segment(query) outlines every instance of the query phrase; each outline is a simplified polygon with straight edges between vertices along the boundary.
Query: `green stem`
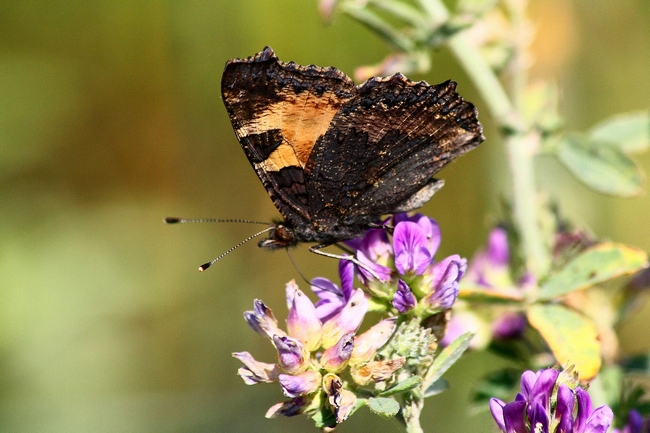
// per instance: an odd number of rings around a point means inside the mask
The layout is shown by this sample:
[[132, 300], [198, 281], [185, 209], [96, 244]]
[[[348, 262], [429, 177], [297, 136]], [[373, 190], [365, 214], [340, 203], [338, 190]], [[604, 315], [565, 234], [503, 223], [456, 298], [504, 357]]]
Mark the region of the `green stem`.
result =
[[416, 397], [408, 392], [405, 396], [405, 400], [403, 410], [404, 419], [406, 424], [406, 433], [423, 433], [423, 430], [420, 424], [420, 416], [424, 403], [423, 399]]
[[[538, 276], [543, 274], [549, 264], [540, 231], [537, 204], [537, 191], [534, 174], [533, 159], [536, 147], [535, 137], [526, 133], [526, 128], [520, 114], [522, 94], [525, 87], [526, 71], [522, 49], [517, 51], [512, 70], [513, 82], [513, 98], [517, 105], [515, 106], [492, 69], [485, 61], [476, 47], [470, 43], [462, 32], [450, 38], [448, 46], [475, 85], [504, 135], [513, 184], [513, 206], [514, 218], [521, 237], [523, 251], [528, 269]], [[449, 19], [449, 13], [441, 0], [419, 0], [434, 23], [442, 23]], [[517, 15], [517, 25], [522, 28], [521, 15]], [[525, 3], [520, 1], [522, 6], [516, 12], [520, 12]]]

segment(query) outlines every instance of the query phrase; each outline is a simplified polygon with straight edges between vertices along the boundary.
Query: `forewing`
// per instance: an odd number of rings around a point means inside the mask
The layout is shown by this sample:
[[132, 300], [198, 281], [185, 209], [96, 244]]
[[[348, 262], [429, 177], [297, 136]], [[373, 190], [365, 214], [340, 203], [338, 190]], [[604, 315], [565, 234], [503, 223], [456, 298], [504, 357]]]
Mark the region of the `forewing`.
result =
[[475, 147], [484, 139], [476, 110], [472, 104], [464, 101], [455, 91], [456, 83], [452, 81], [432, 86], [424, 82], [412, 82], [399, 73], [389, 78], [373, 78], [359, 86], [357, 95], [343, 104], [333, 119], [329, 129], [315, 146], [313, 164], [306, 169], [310, 175], [307, 185], [312, 219], [326, 231], [331, 221], [346, 225], [354, 225], [375, 219], [382, 215], [396, 212], [406, 203], [418, 201], [410, 199], [429, 183], [433, 175], [449, 162]]
[[279, 211], [294, 224], [299, 225], [310, 219], [304, 169], [316, 142], [326, 131], [332, 119], [345, 101], [350, 99], [357, 92], [353, 83], [345, 74], [334, 68], [304, 67], [291, 62], [280, 62], [271, 49], [267, 47], [261, 52], [246, 59], [233, 59], [226, 64], [221, 85], [223, 100], [230, 117], [236, 135], [248, 158]]

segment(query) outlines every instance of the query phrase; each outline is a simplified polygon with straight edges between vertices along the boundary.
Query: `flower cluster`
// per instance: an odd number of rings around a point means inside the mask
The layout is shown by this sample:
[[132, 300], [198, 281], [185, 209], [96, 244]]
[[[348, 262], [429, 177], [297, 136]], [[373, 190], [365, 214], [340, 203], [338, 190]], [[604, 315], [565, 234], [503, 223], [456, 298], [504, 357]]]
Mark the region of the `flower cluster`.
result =
[[554, 369], [547, 369], [536, 372], [528, 371], [524, 372], [521, 378], [521, 392], [517, 394], [514, 402], [506, 403], [496, 398], [490, 399], [490, 410], [500, 430], [506, 433], [605, 433], [611, 424], [613, 417], [611, 409], [607, 406], [603, 406], [593, 409], [590, 397], [586, 391], [579, 387], [576, 380], [569, 371], [561, 372]]
[[[317, 278], [312, 281], [312, 288], [320, 300], [317, 304], [317, 310], [326, 316], [339, 310], [351, 296], [355, 272], [357, 274], [367, 293], [372, 297], [373, 309], [423, 318], [451, 308], [458, 295], [460, 280], [465, 273], [467, 266], [466, 260], [458, 255], [453, 255], [438, 261], [433, 260], [441, 240], [439, 225], [435, 221], [421, 214], [410, 216], [406, 214], [398, 214], [384, 222], [385, 228], [370, 229], [363, 238], [345, 242], [353, 251], [355, 259], [361, 266], [354, 265], [351, 261], [341, 261], [339, 268], [342, 286], [340, 288], [325, 278]], [[392, 237], [388, 234], [392, 226]]]
[[[440, 229], [435, 221], [422, 215], [399, 214], [384, 222], [385, 227], [369, 230], [363, 238], [345, 243], [352, 249], [355, 261], [343, 260], [339, 261], [340, 287], [326, 278], [313, 278], [311, 288], [319, 299], [315, 305], [292, 281], [287, 286], [287, 303], [289, 310], [286, 331], [282, 330], [270, 309], [259, 300], [254, 301], [254, 310], [244, 313], [249, 326], [272, 343], [277, 351], [277, 362], [272, 364], [256, 361], [248, 351], [232, 354], [244, 364], [237, 372], [247, 384], [278, 382], [288, 400], [270, 407], [266, 417], [324, 413], [338, 423], [347, 418], [360, 404], [359, 395], [379, 395], [383, 389], [400, 380], [425, 373], [433, 358], [435, 343], [431, 330], [420, 328], [420, 321], [437, 313], [450, 309], [458, 294], [459, 281], [466, 271], [466, 260], [454, 254], [440, 261], [433, 260], [440, 243]], [[389, 315], [360, 336], [356, 334], [369, 308]], [[400, 343], [378, 353], [393, 335], [399, 318], [402, 322], [408, 315], [412, 326], [401, 326]], [[342, 379], [344, 371], [352, 379], [348, 383]], [[363, 288], [355, 288], [355, 276]], [[404, 341], [410, 341], [405, 350]]]
[[396, 322], [395, 317], [382, 320], [361, 335], [355, 335], [368, 309], [367, 295], [360, 289], [352, 291], [346, 303], [335, 313], [323, 317], [311, 301], [293, 281], [287, 284], [287, 300], [289, 309], [286, 332], [280, 328], [271, 310], [259, 300], [254, 301], [254, 310], [245, 312], [245, 318], [250, 327], [271, 342], [277, 351], [278, 361], [274, 365], [257, 361], [247, 352], [233, 353], [245, 365], [237, 372], [247, 384], [279, 382], [283, 393], [290, 400], [274, 405], [267, 413], [267, 417], [291, 416], [303, 413], [312, 414], [324, 408], [334, 415], [336, 423], [345, 420], [353, 410], [357, 401], [357, 396], [346, 387], [339, 374], [349, 367], [353, 379], [357, 385], [382, 382], [390, 378], [403, 364], [401, 360], [372, 361], [378, 349], [386, 343], [394, 331]]

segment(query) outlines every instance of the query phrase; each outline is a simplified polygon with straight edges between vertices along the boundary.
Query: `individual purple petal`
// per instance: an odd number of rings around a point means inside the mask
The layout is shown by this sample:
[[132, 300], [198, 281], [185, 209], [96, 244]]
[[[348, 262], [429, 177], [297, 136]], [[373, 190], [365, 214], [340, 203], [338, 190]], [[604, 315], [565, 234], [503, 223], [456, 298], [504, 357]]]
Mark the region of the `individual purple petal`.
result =
[[289, 336], [296, 339], [302, 343], [307, 351], [312, 352], [319, 348], [322, 334], [322, 326], [321, 322], [317, 316], [316, 308], [309, 298], [299, 289], [288, 285], [287, 291], [293, 290], [292, 302], [287, 319], [287, 329]]
[[382, 347], [391, 337], [396, 327], [397, 317], [391, 317], [383, 320], [373, 326], [365, 332], [360, 335], [355, 337], [354, 342], [354, 349], [350, 360], [350, 364], [360, 364], [371, 360], [375, 355], [378, 349]]
[[[550, 411], [550, 398], [560, 372], [554, 369], [546, 369], [541, 371], [532, 389], [529, 399], [530, 403], [537, 403], [541, 404], [545, 411]], [[529, 410], [535, 406], [529, 405]], [[529, 417], [532, 417], [529, 412]]]
[[[356, 252], [356, 259], [364, 265], [358, 267], [359, 275], [362, 282], [366, 283], [375, 279], [373, 273], [379, 277], [382, 281], [388, 281], [393, 270], [389, 266], [392, 260], [392, 245], [389, 240], [385, 229], [372, 229], [367, 231]], [[368, 271], [367, 267], [373, 272]]]
[[282, 370], [290, 374], [296, 374], [303, 370], [308, 366], [304, 355], [303, 346], [299, 341], [287, 336], [281, 337], [277, 335], [273, 337], [273, 341], [278, 353], [279, 364]]
[[382, 264], [387, 264], [393, 254], [392, 244], [389, 242], [388, 235], [385, 229], [372, 229], [367, 231], [358, 248], [358, 251], [363, 251], [366, 256], [373, 261]]
[[244, 316], [246, 321], [250, 327], [261, 335], [272, 339], [274, 335], [286, 336], [286, 333], [278, 327], [277, 321], [273, 314], [271, 309], [266, 306], [262, 301], [256, 299], [254, 302], [254, 311], [245, 311]]
[[527, 324], [526, 318], [523, 314], [515, 312], [505, 312], [494, 321], [492, 325], [492, 335], [495, 340], [509, 340], [521, 337], [526, 328]]
[[526, 370], [522, 375], [520, 384], [521, 384], [522, 393], [526, 400], [530, 399], [533, 388], [537, 379], [542, 371], [534, 372], [530, 370]]
[[578, 407], [577, 408], [577, 413], [575, 418], [574, 429], [574, 433], [582, 433], [586, 431], [585, 426], [586, 428], [587, 421], [592, 412], [592, 407], [591, 398], [585, 390], [581, 388], [576, 388], [575, 393]]
[[[533, 431], [536, 433], [549, 433], [549, 415], [546, 409], [543, 405], [538, 402], [533, 402], [535, 403], [530, 404], [527, 410], [530, 423], [531, 427], [531, 431]], [[515, 428], [514, 432], [519, 432]]]
[[232, 356], [241, 361], [244, 365], [244, 367], [239, 367], [238, 374], [244, 381], [247, 385], [251, 385], [259, 383], [270, 383], [275, 381], [280, 373], [278, 365], [260, 362], [255, 360], [249, 352], [237, 352], [232, 354]]
[[495, 421], [502, 432], [506, 432], [505, 427], [504, 415], [503, 410], [506, 404], [502, 400], [495, 398], [490, 398], [489, 405], [490, 411]]
[[342, 310], [323, 325], [323, 332], [322, 347], [326, 349], [332, 346], [338, 342], [344, 334], [351, 332], [356, 332], [364, 318], [368, 308], [368, 301], [365, 294], [361, 289], [357, 289]]
[[410, 310], [415, 307], [417, 301], [415, 297], [408, 286], [403, 280], [399, 279], [398, 282], [398, 287], [396, 292], [392, 300], [392, 305], [397, 309], [400, 314], [402, 314]]
[[288, 397], [297, 397], [309, 394], [317, 390], [320, 386], [322, 375], [316, 371], [308, 370], [296, 375], [281, 374], [277, 377], [282, 388], [284, 395]]
[[573, 425], [573, 411], [575, 403], [575, 398], [572, 390], [564, 384], [560, 384], [558, 388], [557, 399], [557, 403], [555, 411], [555, 418], [558, 423], [554, 433], [572, 433]]
[[317, 277], [311, 280], [311, 289], [320, 300], [315, 303], [317, 317], [324, 323], [340, 311], [347, 302], [348, 299], [343, 292], [338, 286], [327, 279], [321, 277]]
[[346, 367], [354, 349], [354, 332], [349, 332], [351, 333], [344, 334], [337, 343], [324, 351], [321, 357], [320, 362], [322, 368], [329, 372], [336, 373], [340, 372]]
[[416, 275], [422, 275], [429, 265], [433, 258], [428, 248], [428, 241], [420, 226], [416, 223], [407, 221], [399, 223], [395, 228], [393, 235], [393, 243], [395, 254], [395, 267], [401, 275], [413, 273]]
[[355, 264], [348, 260], [340, 260], [338, 266], [339, 274], [341, 282], [341, 290], [345, 299], [349, 299], [352, 295], [354, 288]]
[[520, 401], [515, 401], [505, 405], [503, 409], [503, 416], [505, 427], [504, 433], [526, 433], [529, 431], [526, 425], [525, 408], [526, 410], [526, 402]]
[[594, 410], [587, 420], [584, 431], [580, 431], [574, 430], [575, 433], [606, 433], [610, 426], [613, 420], [613, 413], [611, 409], [607, 406], [600, 406]]
[[361, 249], [357, 251], [356, 256], [357, 260], [363, 265], [358, 267], [359, 274], [361, 281], [365, 284], [375, 279], [375, 275], [383, 282], [389, 281], [393, 271], [390, 267], [379, 264], [374, 261], [367, 255], [365, 251]]

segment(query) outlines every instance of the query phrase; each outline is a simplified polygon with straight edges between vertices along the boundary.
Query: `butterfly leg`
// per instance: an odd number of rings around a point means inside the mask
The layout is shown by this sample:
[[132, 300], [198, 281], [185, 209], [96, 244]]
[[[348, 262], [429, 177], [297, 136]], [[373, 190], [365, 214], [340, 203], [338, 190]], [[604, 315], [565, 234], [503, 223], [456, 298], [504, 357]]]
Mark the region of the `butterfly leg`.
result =
[[381, 281], [381, 278], [371, 269], [362, 263], [358, 261], [355, 257], [351, 256], [341, 255], [330, 253], [320, 250], [332, 244], [324, 243], [310, 247], [308, 251], [327, 257], [342, 260], [347, 260], [364, 269], [370, 273], [377, 280]]

